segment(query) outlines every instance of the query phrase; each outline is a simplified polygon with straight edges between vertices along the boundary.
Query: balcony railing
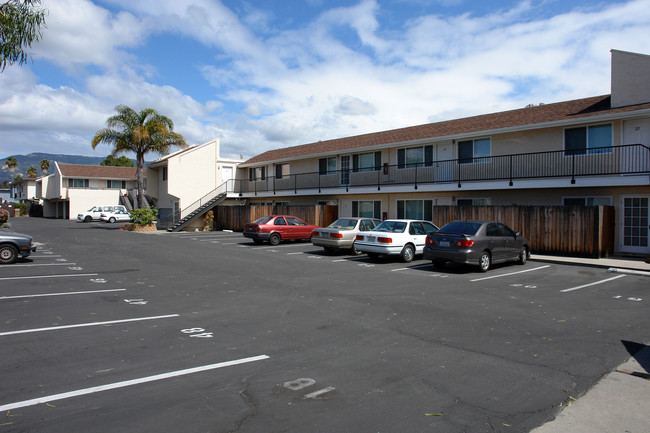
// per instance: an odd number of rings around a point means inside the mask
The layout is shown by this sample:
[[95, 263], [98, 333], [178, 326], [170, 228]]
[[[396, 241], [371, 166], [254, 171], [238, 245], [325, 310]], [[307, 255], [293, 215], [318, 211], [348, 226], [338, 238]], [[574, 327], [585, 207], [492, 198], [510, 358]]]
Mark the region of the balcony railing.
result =
[[412, 185], [416, 190], [419, 185], [442, 184], [456, 184], [459, 188], [466, 182], [489, 181], [508, 181], [511, 187], [516, 180], [556, 178], [569, 178], [572, 184], [577, 177], [594, 176], [639, 175], [650, 174], [650, 148], [641, 144], [572, 150], [551, 151], [455, 159], [424, 163], [397, 165], [385, 165], [378, 167], [318, 172], [298, 173], [280, 177], [269, 177], [253, 179], [234, 180], [229, 183], [228, 191], [241, 194], [276, 193], [297, 192], [304, 189], [322, 191], [329, 189], [350, 189], [360, 187], [376, 187], [379, 191], [383, 186], [402, 185]]

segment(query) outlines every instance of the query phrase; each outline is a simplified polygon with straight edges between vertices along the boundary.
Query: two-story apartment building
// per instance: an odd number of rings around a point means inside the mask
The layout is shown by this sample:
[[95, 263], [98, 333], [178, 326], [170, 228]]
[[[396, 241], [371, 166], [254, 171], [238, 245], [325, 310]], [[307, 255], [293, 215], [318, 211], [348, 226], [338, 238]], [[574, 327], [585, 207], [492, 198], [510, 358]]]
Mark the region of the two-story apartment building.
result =
[[60, 163], [55, 161], [52, 173], [36, 180], [36, 196], [43, 201], [43, 216], [49, 218], [76, 219], [77, 214], [87, 210], [96, 205], [114, 205], [121, 204], [121, 197], [131, 194], [133, 196], [137, 187], [137, 179], [136, 168], [129, 167], [98, 166]]
[[10, 190], [10, 197], [14, 202], [21, 203], [26, 203], [37, 202], [36, 189], [36, 178], [27, 177], [15, 180], [11, 183]]
[[236, 169], [241, 160], [220, 157], [220, 143], [217, 138], [206, 143], [182, 149], [153, 161], [147, 165], [147, 193], [156, 199], [159, 217], [159, 225], [165, 226], [180, 219], [197, 208], [202, 203], [226, 192], [228, 185], [233, 186], [232, 181], [235, 177]]
[[513, 110], [312, 143], [267, 151], [240, 164], [236, 181], [229, 196], [244, 198], [249, 203], [324, 204], [338, 204], [340, 216], [365, 216], [383, 218], [431, 218], [433, 205], [610, 205], [616, 208], [618, 252], [648, 254], [650, 195], [650, 56], [612, 50], [611, 94], [533, 106]]

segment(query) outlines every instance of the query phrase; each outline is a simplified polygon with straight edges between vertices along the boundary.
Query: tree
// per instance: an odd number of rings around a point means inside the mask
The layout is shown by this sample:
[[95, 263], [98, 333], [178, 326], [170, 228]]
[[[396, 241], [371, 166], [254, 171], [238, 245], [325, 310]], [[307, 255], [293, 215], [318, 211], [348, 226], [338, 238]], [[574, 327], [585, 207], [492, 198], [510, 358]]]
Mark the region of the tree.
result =
[[35, 178], [36, 177], [38, 173], [36, 167], [32, 166], [31, 166], [26, 170], [26, 174], [31, 178]]
[[115, 109], [118, 113], [108, 118], [106, 122], [107, 128], [99, 130], [90, 142], [94, 150], [99, 143], [113, 145], [112, 157], [122, 153], [134, 152], [136, 156], [137, 170], [138, 208], [144, 208], [144, 168], [145, 154], [153, 152], [163, 155], [168, 154], [171, 146], [187, 147], [184, 137], [173, 131], [173, 121], [150, 107], [137, 112], [126, 105], [118, 105]]
[[50, 167], [50, 163], [49, 160], [45, 159], [40, 162], [40, 166], [43, 173], [44, 174], [46, 174]]
[[11, 156], [9, 157], [8, 157], [6, 161], [5, 161], [10, 171], [13, 172], [17, 166], [18, 164], [18, 162], [15, 157]]
[[118, 158], [113, 157], [112, 155], [108, 155], [106, 159], [99, 164], [102, 166], [107, 166], [130, 167], [135, 167], [135, 163], [131, 159], [124, 155], [123, 155]]
[[46, 10], [40, 8], [41, 0], [9, 0], [0, 5], [0, 73], [9, 65], [16, 63], [22, 64], [27, 61], [29, 54], [25, 50], [33, 44], [39, 41], [42, 35], [41, 27], [45, 27]]

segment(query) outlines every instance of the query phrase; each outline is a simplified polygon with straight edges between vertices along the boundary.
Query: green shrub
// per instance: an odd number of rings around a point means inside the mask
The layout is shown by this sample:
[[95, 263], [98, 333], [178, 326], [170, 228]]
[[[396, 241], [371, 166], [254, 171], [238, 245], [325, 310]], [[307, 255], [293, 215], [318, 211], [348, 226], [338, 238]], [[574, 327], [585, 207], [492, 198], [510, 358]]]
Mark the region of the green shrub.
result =
[[130, 211], [132, 222], [137, 225], [142, 225], [144, 226], [149, 225], [156, 221], [158, 216], [158, 211], [154, 208], [143, 208], [139, 209], [135, 209]]
[[9, 217], [9, 213], [8, 211], [4, 209], [0, 209], [0, 226], [1, 226], [8, 221]]
[[19, 210], [19, 215], [22, 216], [26, 215], [28, 211], [28, 205], [25, 203], [15, 203], [15, 208]]

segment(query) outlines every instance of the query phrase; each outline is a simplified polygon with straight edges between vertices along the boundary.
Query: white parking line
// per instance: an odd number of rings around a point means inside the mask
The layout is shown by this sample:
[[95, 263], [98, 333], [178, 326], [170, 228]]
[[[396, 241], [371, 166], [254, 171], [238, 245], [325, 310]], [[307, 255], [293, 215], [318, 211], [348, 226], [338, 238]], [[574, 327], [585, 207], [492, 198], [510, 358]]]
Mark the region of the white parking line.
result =
[[53, 263], [33, 264], [17, 264], [10, 266], [13, 267], [31, 267], [52, 266], [65, 266], [76, 265], [76, 263], [72, 262], [67, 262], [63, 263]]
[[583, 285], [571, 288], [560, 290], [560, 292], [568, 292], [573, 291], [592, 286], [615, 280], [626, 276], [624, 275], [619, 275], [614, 277]]
[[11, 410], [64, 399], [104, 391], [121, 388], [144, 383], [162, 380], [175, 377], [197, 373], [210, 370], [232, 366], [268, 359], [268, 355], [260, 355], [252, 357], [202, 366], [181, 370], [135, 379], [119, 382], [57, 394], [46, 396], [24, 401], [7, 404], [0, 406], [0, 412]]
[[392, 269], [391, 272], [407, 270], [423, 268], [428, 267], [432, 267], [432, 266], [429, 262], [428, 264], [412, 266], [411, 267]]
[[365, 260], [369, 258], [366, 256], [363, 256], [359, 257], [349, 257], [349, 258], [333, 260], [332, 263], [348, 261]]
[[170, 315], [143, 317], [138, 318], [117, 320], [112, 321], [96, 322], [68, 325], [48, 327], [6, 332], [0, 333], [0, 336], [5, 336], [18, 334], [39, 332], [56, 330], [73, 328], [82, 327], [99, 326], [130, 322], [161, 319], [165, 318], [178, 317], [180, 314], [172, 314]]
[[82, 291], [44, 294], [21, 295], [17, 296], [0, 296], [0, 300], [13, 299], [28, 298], [41, 297], [58, 296], [73, 295], [86, 294], [90, 294], [108, 292], [122, 291], [126, 291], [128, 289], [110, 289], [106, 290]]
[[76, 277], [95, 276], [100, 275], [97, 273], [89, 273], [87, 274], [72, 274], [50, 275], [33, 276], [13, 277], [6, 277], [0, 278], [0, 280], [12, 280], [29, 279], [52, 278]]
[[475, 279], [469, 280], [472, 282], [481, 281], [490, 279], [503, 277], [513, 275], [530, 272], [543, 269], [548, 268], [551, 266], [549, 265], [539, 267], [515, 272], [497, 275]]
[[29, 258], [46, 258], [59, 257], [63, 257], [60, 255], [54, 255], [48, 254], [50, 255], [42, 255], [44, 256], [36, 255], [30, 255]]

